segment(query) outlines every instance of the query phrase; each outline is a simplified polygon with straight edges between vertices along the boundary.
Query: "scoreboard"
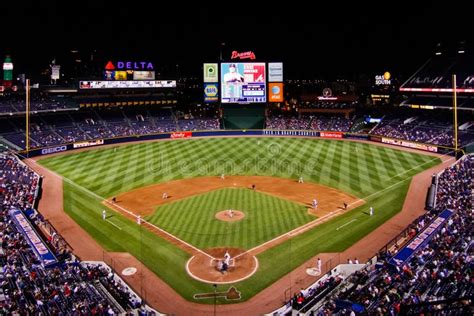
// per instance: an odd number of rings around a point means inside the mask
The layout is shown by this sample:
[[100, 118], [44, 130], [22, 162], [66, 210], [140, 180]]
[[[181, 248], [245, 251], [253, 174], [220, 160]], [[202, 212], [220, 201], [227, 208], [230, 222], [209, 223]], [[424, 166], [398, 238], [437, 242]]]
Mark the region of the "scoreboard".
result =
[[264, 103], [267, 101], [266, 82], [266, 63], [246, 63], [231, 62], [227, 63], [221, 63], [221, 103]]

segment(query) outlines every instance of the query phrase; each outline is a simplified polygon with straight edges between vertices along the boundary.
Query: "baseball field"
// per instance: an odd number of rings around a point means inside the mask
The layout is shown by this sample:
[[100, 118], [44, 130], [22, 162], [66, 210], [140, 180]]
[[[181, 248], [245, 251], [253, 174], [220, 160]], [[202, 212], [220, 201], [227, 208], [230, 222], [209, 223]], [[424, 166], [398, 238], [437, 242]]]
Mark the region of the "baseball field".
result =
[[[39, 163], [63, 177], [64, 210], [108, 252], [127, 252], [133, 255], [187, 300], [212, 304], [213, 300], [196, 300], [193, 295], [212, 291], [212, 283], [232, 284], [241, 294], [240, 299], [230, 300], [219, 298], [218, 304], [246, 301], [318, 253], [335, 253], [343, 251], [378, 227], [401, 210], [412, 176], [441, 162], [436, 157], [358, 142], [316, 139], [264, 138], [212, 138], [152, 142], [94, 149], [40, 159]], [[230, 250], [235, 264], [225, 275], [215, 269], [213, 259], [219, 260], [225, 250]], [[318, 208], [312, 208], [312, 199], [318, 199]], [[368, 214], [369, 206], [374, 208], [374, 216]], [[104, 208], [107, 212], [106, 220], [101, 219]], [[143, 219], [142, 225], [137, 224], [137, 215]], [[235, 218], [228, 215], [230, 210], [235, 211]], [[303, 177], [305, 183], [298, 183], [299, 177]]]

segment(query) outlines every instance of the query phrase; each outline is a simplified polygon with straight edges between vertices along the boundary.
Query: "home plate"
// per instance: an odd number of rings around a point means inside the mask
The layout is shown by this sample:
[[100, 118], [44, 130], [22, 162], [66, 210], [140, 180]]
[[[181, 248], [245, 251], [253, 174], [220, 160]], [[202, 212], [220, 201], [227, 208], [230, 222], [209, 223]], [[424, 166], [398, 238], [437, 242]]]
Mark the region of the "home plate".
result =
[[311, 276], [317, 276], [321, 274], [321, 272], [316, 268], [308, 268], [307, 270], [306, 268], [306, 273]]
[[135, 267], [130, 267], [126, 268], [122, 271], [122, 275], [127, 276], [133, 275], [134, 274], [138, 271], [137, 270]]

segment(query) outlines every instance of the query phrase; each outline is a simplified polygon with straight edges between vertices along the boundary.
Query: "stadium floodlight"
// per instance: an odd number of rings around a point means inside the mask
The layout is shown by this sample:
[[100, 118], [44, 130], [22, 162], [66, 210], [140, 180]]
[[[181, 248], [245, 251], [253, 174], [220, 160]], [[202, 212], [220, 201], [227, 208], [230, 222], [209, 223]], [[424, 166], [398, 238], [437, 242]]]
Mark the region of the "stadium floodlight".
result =
[[463, 50], [458, 50], [458, 53], [461, 54], [465, 53], [465, 51]]
[[436, 52], [435, 55], [439, 56], [439, 55], [443, 54], [440, 52]]

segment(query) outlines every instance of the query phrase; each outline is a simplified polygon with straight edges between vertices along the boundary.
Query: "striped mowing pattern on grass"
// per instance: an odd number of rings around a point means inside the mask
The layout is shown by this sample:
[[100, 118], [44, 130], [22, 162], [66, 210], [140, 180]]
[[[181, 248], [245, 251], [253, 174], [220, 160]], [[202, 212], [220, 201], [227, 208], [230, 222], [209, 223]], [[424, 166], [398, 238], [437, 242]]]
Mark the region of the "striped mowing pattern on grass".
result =
[[[268, 138], [256, 139], [248, 138], [181, 140], [130, 145], [121, 147], [116, 151], [109, 149], [101, 149], [43, 159], [40, 163], [79, 184], [102, 196], [107, 197], [149, 184], [176, 179], [225, 173], [243, 175], [264, 175], [294, 178], [304, 175], [305, 180], [316, 182], [343, 190], [357, 196], [364, 196], [399, 181], [407, 176], [393, 177], [406, 170], [430, 161], [433, 157], [415, 154], [362, 143], [304, 139]], [[411, 171], [412, 175], [424, 169], [424, 165]]]
[[[313, 220], [314, 216], [308, 215], [306, 207], [293, 202], [243, 188], [228, 188], [214, 191], [160, 206], [154, 213], [145, 219], [156, 225], [201, 249], [224, 246], [249, 249], [282, 234]], [[215, 213], [229, 208], [245, 212], [245, 218], [237, 222], [225, 222], [215, 218]]]
[[[303, 233], [258, 255], [259, 269], [252, 277], [235, 285], [242, 293], [242, 301], [247, 300], [316, 254], [322, 252], [339, 252], [349, 247], [400, 211], [412, 176], [439, 163], [439, 158], [362, 143], [314, 139], [264, 138], [215, 138], [143, 143], [122, 146], [117, 149], [104, 148], [42, 159], [40, 163], [72, 181], [64, 183], [64, 207], [66, 212], [109, 251], [126, 251], [135, 256], [186, 299], [193, 300], [193, 294], [209, 291], [209, 285], [201, 283], [189, 277], [184, 268], [189, 254], [119, 214], [108, 219], [123, 229], [121, 230], [101, 219], [103, 206], [102, 199], [146, 185], [175, 179], [222, 174], [276, 176], [296, 179], [303, 174], [305, 181], [311, 181], [334, 187], [365, 199], [366, 204]], [[266, 239], [271, 235], [308, 221], [296, 210], [292, 212], [297, 215], [289, 221], [274, 221], [274, 227], [258, 232], [257, 221], [271, 223], [270, 212], [257, 212], [253, 223], [253, 217], [247, 218], [250, 232], [239, 228], [243, 222], [226, 223], [229, 230], [213, 224], [214, 218], [205, 221], [212, 212], [202, 216], [196, 211], [192, 214], [179, 210], [171, 210], [177, 206], [172, 204], [163, 206], [150, 219], [178, 235], [188, 234], [197, 246], [226, 245], [239, 245], [247, 247]], [[208, 194], [183, 200], [183, 205], [192, 201], [201, 206], [211, 205], [218, 208], [225, 194], [215, 191], [221, 197], [211, 198]], [[245, 212], [247, 203], [281, 204], [285, 202], [274, 198], [270, 201], [263, 197], [257, 202], [245, 198], [241, 207]], [[373, 217], [366, 214], [369, 204], [376, 210]], [[290, 203], [280, 209], [286, 211], [295, 206]], [[217, 303], [224, 304], [229, 302], [219, 298]], [[174, 214], [179, 215], [183, 220], [173, 219]], [[351, 224], [335, 230], [354, 219]], [[188, 220], [187, 216], [197, 217], [193, 220]], [[221, 239], [216, 239], [216, 234], [220, 234]]]

